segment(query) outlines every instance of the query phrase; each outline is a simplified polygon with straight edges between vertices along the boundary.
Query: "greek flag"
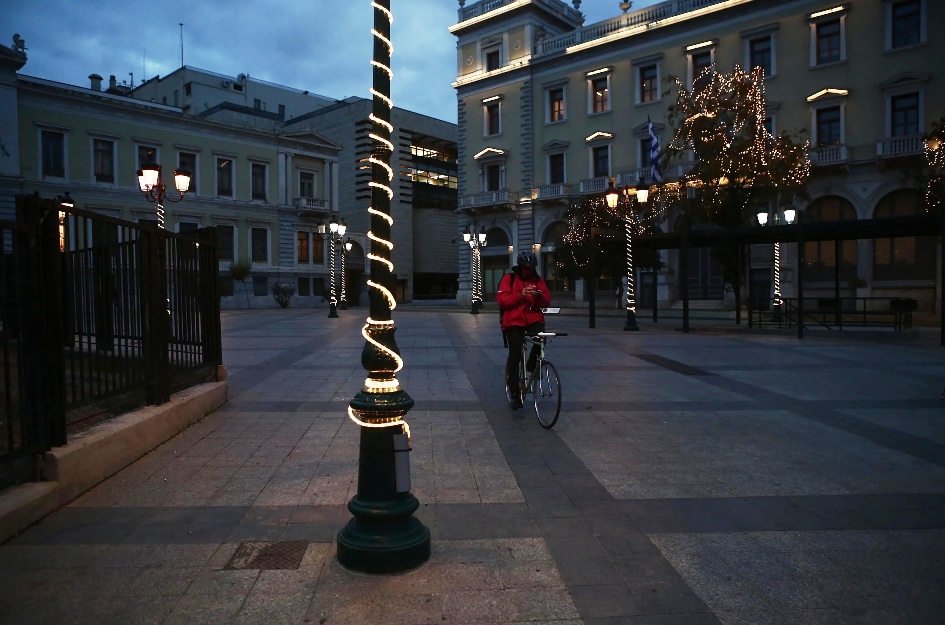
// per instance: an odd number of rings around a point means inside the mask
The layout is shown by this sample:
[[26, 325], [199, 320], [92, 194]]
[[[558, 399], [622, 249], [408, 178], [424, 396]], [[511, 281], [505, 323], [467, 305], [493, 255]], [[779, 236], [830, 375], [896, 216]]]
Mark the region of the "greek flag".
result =
[[662, 182], [663, 179], [659, 164], [662, 152], [659, 140], [655, 132], [651, 119], [648, 114], [648, 131], [650, 139], [650, 161], [652, 181], [656, 183]]

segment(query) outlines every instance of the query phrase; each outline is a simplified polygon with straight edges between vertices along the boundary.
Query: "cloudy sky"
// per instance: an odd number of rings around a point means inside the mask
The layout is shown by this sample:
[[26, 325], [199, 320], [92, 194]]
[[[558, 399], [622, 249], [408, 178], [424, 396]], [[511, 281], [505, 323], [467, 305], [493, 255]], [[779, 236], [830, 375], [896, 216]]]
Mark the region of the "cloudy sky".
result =
[[[167, 74], [181, 66], [181, 26], [183, 22], [183, 63], [232, 77], [246, 72], [249, 76], [339, 99], [350, 96], [368, 97], [371, 84], [371, 30], [373, 15], [370, 0], [233, 0], [226, 2], [204, 0], [144, 2], [123, 0], [6, 0], [0, 19], [0, 44], [11, 46], [13, 33], [18, 33], [26, 42], [28, 61], [20, 73], [87, 88], [89, 74], [115, 75], [120, 83]], [[457, 0], [393, 0], [393, 98], [397, 106], [452, 122], [456, 121], [455, 93], [451, 85], [456, 73], [455, 38], [447, 29], [457, 21]], [[620, 15], [618, 0], [584, 0], [581, 7], [588, 24]], [[634, 9], [654, 4], [657, 0], [635, 0]]]

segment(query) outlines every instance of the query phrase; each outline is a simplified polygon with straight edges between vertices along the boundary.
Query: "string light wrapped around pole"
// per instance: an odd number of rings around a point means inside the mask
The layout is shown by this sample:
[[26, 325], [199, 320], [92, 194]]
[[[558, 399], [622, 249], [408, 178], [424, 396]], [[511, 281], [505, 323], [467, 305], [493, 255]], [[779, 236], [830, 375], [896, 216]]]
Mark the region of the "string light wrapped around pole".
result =
[[361, 361], [368, 374], [362, 389], [350, 402], [348, 416], [361, 427], [357, 492], [347, 505], [353, 517], [338, 534], [337, 555], [339, 563], [348, 568], [369, 573], [389, 573], [412, 569], [430, 557], [430, 530], [412, 515], [419, 508], [419, 501], [410, 491], [410, 472], [409, 468], [410, 430], [404, 418], [415, 402], [401, 387], [396, 375], [404, 366], [394, 337], [395, 329], [391, 312], [397, 306], [393, 294], [394, 279], [391, 205], [394, 172], [390, 165], [393, 150], [390, 87], [393, 74], [390, 61], [393, 50], [390, 33], [393, 20], [389, 0], [371, 1], [374, 12], [373, 76], [371, 126], [371, 195], [369, 240], [370, 280], [370, 314], [361, 332], [365, 340]]

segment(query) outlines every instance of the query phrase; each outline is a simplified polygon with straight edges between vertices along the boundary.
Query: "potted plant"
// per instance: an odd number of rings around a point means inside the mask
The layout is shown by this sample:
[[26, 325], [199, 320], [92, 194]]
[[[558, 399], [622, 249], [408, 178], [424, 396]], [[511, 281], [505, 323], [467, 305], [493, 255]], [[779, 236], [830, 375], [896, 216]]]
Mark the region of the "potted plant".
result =
[[274, 300], [278, 303], [281, 308], [286, 308], [290, 305], [291, 298], [295, 293], [295, 288], [293, 285], [286, 283], [277, 283], [272, 285], [272, 292]]

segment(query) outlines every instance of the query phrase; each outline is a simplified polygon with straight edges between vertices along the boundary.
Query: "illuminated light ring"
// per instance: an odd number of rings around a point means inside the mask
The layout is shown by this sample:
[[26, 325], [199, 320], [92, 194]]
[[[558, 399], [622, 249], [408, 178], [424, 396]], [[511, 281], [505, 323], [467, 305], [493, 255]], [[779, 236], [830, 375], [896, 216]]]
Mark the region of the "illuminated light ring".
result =
[[[374, 339], [367, 330], [372, 325], [389, 325], [388, 323], [380, 322], [368, 318], [368, 321], [362, 329], [362, 336], [379, 350], [391, 357], [396, 363], [396, 368], [389, 373], [395, 374], [403, 369], [403, 360], [400, 355], [381, 343]], [[389, 292], [381, 287], [382, 292], [392, 298]], [[369, 281], [369, 285], [377, 287], [380, 285], [374, 284]]]
[[393, 263], [387, 259], [373, 254], [368, 252], [367, 256], [368, 260], [372, 260], [380, 262], [384, 264], [387, 268], [389, 272], [393, 272]]
[[370, 133], [368, 137], [379, 143], [381, 143], [391, 151], [393, 151], [394, 147], [393, 143], [387, 139], [373, 133]]
[[393, 78], [393, 73], [391, 69], [387, 66], [377, 61], [372, 60], [370, 64], [386, 72], [390, 78]]
[[394, 49], [391, 41], [377, 30], [372, 28], [371, 31], [372, 34], [383, 42], [387, 47], [389, 56], [392, 56], [394, 52]]
[[405, 422], [401, 416], [392, 421], [383, 423], [369, 422], [363, 421], [357, 417], [352, 408], [349, 407], [348, 412], [349, 417], [353, 422], [362, 427], [373, 428], [385, 428], [389, 427], [402, 426], [404, 433], [408, 436], [408, 441], [411, 440], [411, 435], [409, 426], [406, 421]]
[[393, 109], [393, 103], [391, 99], [387, 96], [383, 94], [372, 88], [370, 91], [372, 95], [376, 96], [383, 100], [387, 104], [389, 108]]
[[634, 284], [633, 267], [632, 248], [631, 244], [633, 225], [629, 216], [625, 221], [625, 226], [627, 237], [627, 241], [626, 252], [628, 273], [627, 280], [627, 310], [635, 312], [635, 299]]
[[385, 219], [390, 227], [393, 225], [393, 220], [390, 216], [383, 212], [373, 208], [374, 207], [369, 207], [368, 210], [369, 214], [377, 215]]
[[369, 120], [375, 123], [377, 123], [385, 127], [389, 131], [387, 132], [393, 133], [394, 128], [392, 124], [378, 117], [371, 113], [369, 116]]
[[392, 200], [394, 195], [392, 190], [389, 186], [376, 182], [370, 181], [368, 184], [370, 187], [379, 188], [385, 191], [388, 196], [388, 199]]
[[[392, 311], [396, 306], [396, 302], [392, 293], [386, 288], [384, 286], [370, 280], [367, 281], [368, 286], [373, 287], [379, 290], [387, 299]], [[382, 261], [384, 259], [376, 259]]]
[[393, 17], [392, 12], [385, 7], [375, 2], [371, 2], [372, 6], [377, 9], [383, 12], [386, 16], [389, 22], [393, 24]]
[[388, 181], [392, 180], [394, 175], [393, 170], [388, 164], [378, 159], [373, 156], [369, 156], [367, 160], [372, 163], [380, 166], [386, 170], [388, 175]]
[[373, 231], [368, 231], [367, 235], [370, 240], [375, 241], [385, 246], [390, 250], [394, 249], [393, 248], [393, 243], [377, 236], [373, 234]]

